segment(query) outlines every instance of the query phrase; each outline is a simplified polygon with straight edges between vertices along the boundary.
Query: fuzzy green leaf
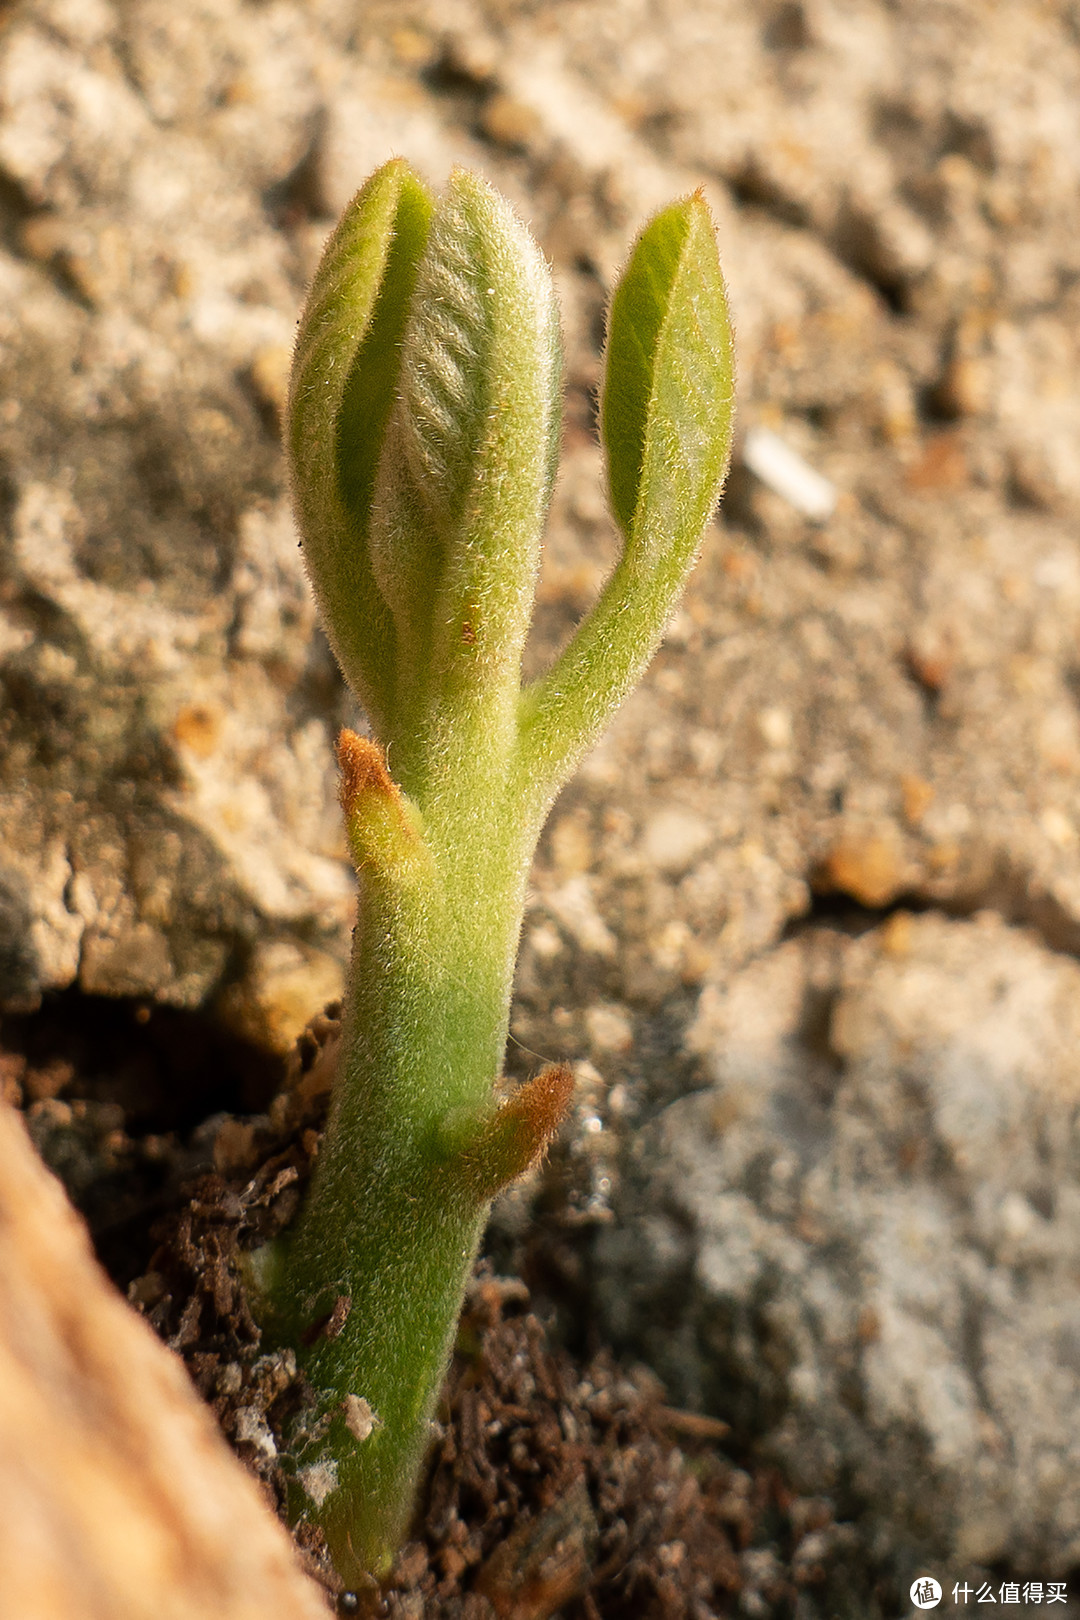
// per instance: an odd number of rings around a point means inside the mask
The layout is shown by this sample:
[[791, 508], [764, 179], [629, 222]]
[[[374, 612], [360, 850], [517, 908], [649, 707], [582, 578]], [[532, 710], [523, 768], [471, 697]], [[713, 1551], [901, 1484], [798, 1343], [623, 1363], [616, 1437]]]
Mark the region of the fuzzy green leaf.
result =
[[661, 213], [640, 240], [612, 299], [606, 357], [606, 378], [601, 411], [601, 433], [607, 456], [610, 497], [613, 512], [624, 533], [630, 531], [638, 501], [654, 387], [659, 346], [690, 225], [690, 215], [685, 206], [677, 204]]
[[539, 815], [580, 755], [639, 678], [653, 652], [693, 562], [708, 518], [719, 494], [730, 453], [734, 392], [733, 341], [711, 217], [699, 193], [662, 210], [641, 233], [611, 303], [601, 420], [613, 512], [624, 534], [624, 551], [599, 600], [550, 672], [523, 694], [521, 771]]
[[[530, 235], [504, 200], [478, 176], [457, 170], [438, 203], [416, 287], [402, 352], [401, 387], [380, 467], [371, 545], [375, 577], [395, 616], [401, 681], [412, 684], [412, 700], [399, 705], [400, 761], [406, 733], [416, 733], [452, 712], [454, 733], [465, 741], [471, 713], [493, 742], [503, 713], [513, 723], [522, 651], [530, 620], [543, 524], [553, 480], [559, 438], [561, 352], [557, 310], [547, 266]], [[441, 744], [431, 738], [424, 748], [439, 753]]]
[[398, 386], [400, 347], [419, 260], [427, 239], [432, 206], [428, 191], [404, 160], [392, 160], [377, 171], [353, 200], [327, 245], [302, 316], [293, 364], [287, 435], [295, 504], [309, 573], [330, 639], [343, 671], [381, 732], [393, 699], [395, 653], [393, 621], [374, 580], [367, 545], [377, 465]]
[[719, 493], [729, 458], [734, 392], [733, 340], [712, 220], [699, 192], [661, 212], [642, 233], [613, 300], [605, 370], [602, 427], [614, 512], [627, 536], [628, 552], [643, 564], [686, 574]]

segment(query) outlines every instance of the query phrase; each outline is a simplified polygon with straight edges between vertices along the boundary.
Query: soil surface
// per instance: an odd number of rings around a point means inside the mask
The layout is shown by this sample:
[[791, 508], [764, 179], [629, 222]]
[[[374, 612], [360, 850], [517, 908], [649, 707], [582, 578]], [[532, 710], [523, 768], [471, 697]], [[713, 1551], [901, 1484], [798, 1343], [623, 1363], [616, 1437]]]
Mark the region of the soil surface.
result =
[[[829, 1500], [798, 1495], [774, 1467], [727, 1450], [728, 1424], [672, 1406], [657, 1376], [642, 1364], [624, 1365], [580, 1327], [580, 1300], [575, 1299], [574, 1206], [567, 1198], [566, 1169], [548, 1166], [545, 1216], [517, 1251], [515, 1275], [497, 1275], [490, 1257], [481, 1258], [471, 1282], [414, 1529], [382, 1594], [344, 1592], [329, 1562], [320, 1532], [302, 1522], [293, 1531], [303, 1562], [339, 1614], [385, 1615], [388, 1620], [549, 1620], [703, 1620], [710, 1615], [804, 1616], [849, 1613], [857, 1587], [872, 1602], [863, 1572], [851, 1579], [857, 1529], [837, 1522]], [[291, 1351], [264, 1354], [234, 1269], [238, 1251], [275, 1235], [294, 1215], [318, 1147], [338, 1041], [337, 1007], [331, 1007], [306, 1029], [264, 1114], [213, 1112], [192, 1130], [172, 1130], [161, 1086], [168, 1065], [127, 1055], [142, 1077], [126, 1108], [114, 1095], [125, 1083], [122, 1063], [105, 1086], [103, 1068], [116, 1063], [115, 1031], [105, 1020], [46, 1055], [38, 1037], [0, 1055], [8, 1097], [23, 1104], [32, 1136], [82, 1208], [130, 1301], [182, 1360], [239, 1458], [261, 1483], [269, 1505], [284, 1517], [288, 1462], [280, 1454], [284, 1427], [310, 1397]], [[147, 1027], [131, 1008], [133, 1036]]]

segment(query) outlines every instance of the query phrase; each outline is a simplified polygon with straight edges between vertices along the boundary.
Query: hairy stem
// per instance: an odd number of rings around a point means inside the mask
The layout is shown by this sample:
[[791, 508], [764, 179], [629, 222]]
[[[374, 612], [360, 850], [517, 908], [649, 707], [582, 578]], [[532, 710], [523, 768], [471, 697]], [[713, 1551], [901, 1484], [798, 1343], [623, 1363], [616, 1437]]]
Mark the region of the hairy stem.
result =
[[[317, 1510], [339, 1572], [353, 1582], [386, 1572], [403, 1537], [464, 1290], [493, 1195], [541, 1152], [568, 1101], [566, 1084], [523, 1090], [501, 1111], [492, 1100], [506, 1039], [513, 968], [528, 860], [519, 819], [503, 797], [477, 806], [469, 839], [451, 838], [404, 801], [374, 745], [346, 735], [341, 747], [347, 824], [364, 883], [343, 1032], [344, 1067], [337, 1080], [324, 1143], [300, 1217], [273, 1254], [261, 1254], [258, 1277], [278, 1336], [304, 1346], [304, 1366], [318, 1403], [293, 1445], [296, 1514]], [[356, 1412], [370, 1413], [371, 1431], [357, 1440]]]

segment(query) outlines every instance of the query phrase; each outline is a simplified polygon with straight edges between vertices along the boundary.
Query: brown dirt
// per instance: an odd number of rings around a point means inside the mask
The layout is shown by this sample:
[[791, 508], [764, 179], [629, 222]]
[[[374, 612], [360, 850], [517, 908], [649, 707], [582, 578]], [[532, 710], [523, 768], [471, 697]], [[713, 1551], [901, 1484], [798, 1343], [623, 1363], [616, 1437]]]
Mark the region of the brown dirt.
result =
[[[829, 1502], [798, 1497], [773, 1468], [738, 1464], [719, 1447], [727, 1426], [705, 1416], [672, 1409], [656, 1376], [642, 1366], [622, 1367], [604, 1346], [576, 1353], [558, 1339], [556, 1301], [518, 1276], [501, 1277], [482, 1259], [470, 1287], [415, 1528], [376, 1610], [389, 1620], [542, 1620], [557, 1613], [569, 1620], [696, 1620], [733, 1613], [793, 1615], [799, 1592], [824, 1589], [856, 1539], [852, 1527], [835, 1524]], [[291, 1351], [264, 1353], [233, 1268], [237, 1253], [277, 1232], [294, 1214], [318, 1146], [338, 1028], [331, 1008], [305, 1031], [268, 1113], [245, 1118], [219, 1113], [194, 1132], [148, 1136], [82, 1074], [81, 1089], [100, 1094], [67, 1100], [59, 1092], [80, 1090], [80, 1072], [71, 1062], [61, 1078], [52, 1057], [7, 1052], [2, 1061], [9, 1092], [24, 1101], [32, 1130], [61, 1171], [76, 1166], [84, 1191], [103, 1175], [119, 1209], [157, 1207], [152, 1256], [128, 1285], [128, 1298], [183, 1361], [239, 1457], [261, 1483], [270, 1506], [283, 1513], [286, 1481], [279, 1452], [284, 1426], [308, 1393]], [[302, 1523], [293, 1531], [306, 1565], [341, 1614], [362, 1613], [359, 1597], [341, 1591], [317, 1531]], [[550, 1233], [537, 1239], [527, 1266], [534, 1281], [567, 1274]], [[147, 1203], [147, 1142], [159, 1179]], [[100, 1195], [89, 1200], [112, 1231]], [[214, 1166], [190, 1177], [200, 1157]]]

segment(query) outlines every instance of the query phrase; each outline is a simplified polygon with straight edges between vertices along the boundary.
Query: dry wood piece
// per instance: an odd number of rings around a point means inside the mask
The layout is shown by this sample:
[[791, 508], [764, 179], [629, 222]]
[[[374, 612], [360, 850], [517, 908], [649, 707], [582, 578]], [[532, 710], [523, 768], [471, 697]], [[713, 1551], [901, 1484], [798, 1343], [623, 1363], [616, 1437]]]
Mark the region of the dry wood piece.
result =
[[179, 1362], [121, 1300], [94, 1261], [82, 1223], [32, 1149], [17, 1114], [0, 1106], [0, 1614], [16, 1620], [288, 1620], [327, 1620], [326, 1599], [298, 1567], [290, 1541], [259, 1498], [258, 1489], [231, 1455]]

